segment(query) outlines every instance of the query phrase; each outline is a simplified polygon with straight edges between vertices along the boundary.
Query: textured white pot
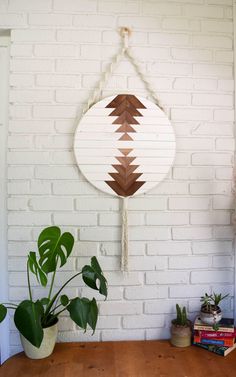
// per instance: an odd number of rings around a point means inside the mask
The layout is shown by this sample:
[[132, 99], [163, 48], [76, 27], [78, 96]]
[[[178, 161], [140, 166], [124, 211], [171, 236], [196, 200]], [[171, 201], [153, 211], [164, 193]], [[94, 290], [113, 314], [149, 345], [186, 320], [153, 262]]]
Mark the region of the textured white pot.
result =
[[43, 329], [44, 335], [43, 340], [39, 348], [38, 348], [34, 346], [21, 334], [20, 335], [22, 345], [26, 356], [32, 359], [40, 359], [48, 357], [53, 351], [56, 341], [58, 331], [58, 327], [56, 322], [53, 326]]

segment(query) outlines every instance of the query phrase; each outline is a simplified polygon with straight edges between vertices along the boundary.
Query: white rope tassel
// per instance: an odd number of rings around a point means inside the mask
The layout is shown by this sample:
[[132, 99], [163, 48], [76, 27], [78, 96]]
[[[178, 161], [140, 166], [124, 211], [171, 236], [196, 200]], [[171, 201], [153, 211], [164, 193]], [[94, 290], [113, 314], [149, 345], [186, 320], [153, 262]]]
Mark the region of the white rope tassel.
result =
[[121, 270], [124, 271], [128, 271], [128, 197], [123, 197], [122, 199], [123, 203], [122, 210], [122, 235], [121, 244], [122, 248], [121, 253]]

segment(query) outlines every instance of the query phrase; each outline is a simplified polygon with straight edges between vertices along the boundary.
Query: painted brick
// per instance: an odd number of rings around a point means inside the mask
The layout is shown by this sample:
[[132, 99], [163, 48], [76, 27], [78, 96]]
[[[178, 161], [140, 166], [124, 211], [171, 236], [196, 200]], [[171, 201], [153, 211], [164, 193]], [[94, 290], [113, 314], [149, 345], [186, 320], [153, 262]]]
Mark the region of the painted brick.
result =
[[140, 256], [136, 257], [130, 257], [129, 264], [129, 269], [132, 271], [139, 271], [158, 270], [163, 270], [168, 267], [167, 266], [167, 259], [163, 257], [143, 257]]
[[168, 297], [168, 287], [162, 286], [158, 287], [154, 285], [155, 286], [147, 285], [149, 286], [137, 287], [129, 287], [125, 288], [124, 293], [124, 295], [125, 299], [130, 300], [139, 300], [158, 299], [162, 299]]
[[146, 273], [146, 283], [149, 284], [169, 284], [167, 285], [175, 284], [179, 284], [183, 283], [187, 284], [189, 282], [189, 278], [190, 276], [189, 272], [183, 271], [154, 271], [156, 272], [151, 271]]
[[181, 15], [181, 7], [179, 4], [175, 4], [171, 3], [169, 4], [165, 2], [160, 2], [156, 3], [155, 1], [150, 1], [148, 0], [143, 3], [143, 10], [144, 14], [155, 14], [167, 16], [168, 15]]
[[75, 15], [73, 18], [73, 25], [80, 28], [84, 28], [85, 27], [86, 29], [90, 27], [94, 28], [98, 27], [99, 28], [114, 28], [116, 23], [116, 20], [114, 16], [108, 15], [91, 15], [93, 14], [87, 15], [83, 15], [79, 14], [81, 15]]
[[214, 111], [214, 119], [217, 121], [228, 122], [232, 122], [234, 119], [234, 111], [232, 110], [220, 109], [218, 109]]
[[233, 139], [229, 138], [222, 138], [220, 139], [216, 139], [216, 150], [230, 151], [234, 151], [235, 147], [235, 143]]
[[128, 315], [141, 314], [142, 312], [142, 303], [138, 302], [101, 302], [100, 305], [99, 311], [101, 315]]
[[233, 134], [232, 124], [225, 124], [219, 123], [213, 122], [215, 123], [210, 123], [206, 122], [208, 123], [200, 124], [194, 128], [193, 133], [193, 134], [200, 135], [208, 135], [215, 136], [222, 135], [226, 136], [228, 135], [232, 136]]
[[215, 76], [218, 78], [232, 78], [232, 66], [228, 65], [216, 64], [202, 64], [198, 63], [200, 64], [193, 64], [193, 75], [196, 76], [206, 76], [208, 77]]
[[105, 211], [115, 211], [119, 210], [119, 199], [115, 198], [104, 198], [101, 197], [97, 198], [92, 198], [94, 199], [88, 198], [83, 198], [83, 200], [78, 199], [77, 201], [76, 199], [76, 209], [81, 211], [82, 210], [88, 211], [92, 210]]
[[171, 112], [171, 116], [173, 120], [182, 120], [180, 121], [189, 120], [193, 121], [196, 120], [205, 120], [205, 121], [214, 119], [213, 118], [213, 111], [209, 109], [199, 109], [188, 107], [189, 108], [184, 110], [186, 111], [183, 111], [183, 109], [173, 109]]
[[77, 12], [91, 12], [96, 11], [97, 3], [95, 0], [91, 0], [84, 2], [79, 2], [75, 0], [69, 0], [65, 3], [63, 0], [55, 0], [54, 3], [54, 10], [56, 11]]
[[219, 210], [226, 209], [230, 210], [231, 208], [233, 211], [234, 207], [234, 198], [232, 196], [216, 195], [213, 199], [213, 209]]
[[231, 224], [231, 226], [218, 226], [214, 228], [213, 237], [217, 239], [232, 239], [232, 238], [234, 235], [234, 229]]
[[95, 30], [82, 31], [80, 30], [59, 30], [57, 33], [57, 40], [61, 42], [72, 42], [89, 43], [93, 43], [100, 42], [101, 38], [101, 33]]
[[193, 165], [207, 165], [211, 166], [224, 165], [232, 165], [232, 154], [220, 153], [205, 153], [197, 154], [199, 153], [194, 153], [192, 156], [192, 161]]
[[178, 255], [182, 255], [190, 254], [191, 252], [191, 242], [185, 241], [186, 242], [174, 241], [156, 241], [154, 242], [148, 242], [147, 247], [147, 254], [150, 255]]
[[209, 209], [209, 205], [210, 203], [209, 198], [205, 197], [206, 198], [196, 197], [192, 197], [194, 198], [189, 197], [185, 197], [181, 198], [175, 197], [174, 199], [173, 197], [169, 199], [169, 208], [173, 210], [198, 210], [205, 209], [205, 210]]
[[172, 229], [173, 239], [185, 240], [198, 239], [208, 239], [212, 238], [212, 229], [207, 227], [193, 227], [193, 226], [189, 228], [184, 227], [178, 228], [174, 228]]
[[62, 44], [53, 44], [41, 45], [37, 44], [34, 50], [35, 56], [42, 57], [72, 57], [77, 55], [77, 50], [76, 46], [72, 45]]
[[11, 63], [11, 69], [15, 72], [52, 72], [53, 70], [53, 62], [50, 60], [44, 59], [46, 60], [34, 59], [30, 60], [22, 59], [14, 59]]
[[[171, 55], [174, 59], [186, 61], [211, 61], [212, 59], [212, 53], [210, 50], [204, 49], [193, 49], [187, 48], [189, 49], [172, 48], [171, 51]], [[181, 26], [182, 21], [180, 18], [180, 24]]]
[[213, 211], [209, 212], [199, 212], [191, 213], [190, 216], [190, 223], [196, 225], [209, 225], [213, 224], [220, 225], [226, 225], [230, 224], [230, 214], [229, 212], [221, 211]]
[[152, 315], [142, 315], [137, 316], [128, 316], [124, 318], [123, 319], [123, 324], [124, 328], [138, 328], [136, 329], [145, 328], [150, 328], [163, 327], [164, 325], [164, 316]]
[[36, 29], [28, 30], [20, 29], [18, 30], [13, 30], [12, 33], [12, 40], [15, 42], [51, 42], [55, 40], [55, 34], [53, 30]]
[[76, 83], [80, 84], [80, 76], [74, 75], [66, 75], [54, 74], [50, 75], [46, 74], [40, 74], [36, 76], [36, 80], [37, 86], [56, 87], [72, 87], [76, 86]]
[[197, 284], [208, 283], [232, 283], [233, 281], [233, 271], [228, 269], [229, 270], [225, 270], [221, 269], [220, 275], [218, 270], [213, 271], [207, 270], [209, 271], [193, 271], [191, 274], [191, 282], [194, 284], [199, 283]]
[[42, 226], [46, 226], [51, 223], [50, 222], [50, 214], [48, 213], [38, 213], [30, 212], [24, 213], [14, 212], [10, 212], [8, 218], [8, 225], [16, 225], [20, 226], [23, 224], [26, 226], [33, 226], [37, 225]]
[[29, 193], [29, 189], [30, 185], [29, 181], [23, 181], [25, 180], [19, 181], [10, 180], [8, 183], [8, 190], [9, 194], [16, 194], [20, 195], [22, 194], [24, 195]]
[[183, 33], [152, 33], [152, 31], [149, 35], [149, 43], [152, 45], [171, 46], [169, 47], [176, 46], [187, 46], [190, 42], [189, 36]]
[[106, 341], [110, 340], [115, 341], [119, 341], [131, 339], [136, 340], [144, 340], [145, 338], [145, 330], [140, 330], [134, 329], [130, 330], [124, 329], [126, 330], [117, 330], [116, 328], [116, 331], [112, 330], [103, 330], [101, 336], [102, 341]]
[[98, 9], [100, 12], [111, 13], [109, 14], [123, 13], [134, 14], [139, 13], [140, 8], [139, 4], [135, 1], [128, 1], [120, 0], [119, 2], [110, 0], [109, 1], [105, 0], [100, 0], [98, 4]]
[[148, 212], [146, 216], [146, 224], [149, 225], [185, 225], [189, 223], [189, 217], [188, 213], [179, 213], [181, 212], [176, 213], [174, 219], [173, 217], [173, 213], [171, 212], [160, 213], [152, 212]]
[[216, 51], [215, 54], [215, 58], [216, 62], [223, 63], [232, 63], [233, 61], [233, 51], [223, 51], [219, 50], [221, 51]]
[[1, 13], [0, 16], [0, 24], [2, 28], [12, 27], [10, 28], [17, 27], [15, 28], [21, 27], [25, 27], [27, 23], [26, 20], [26, 15], [20, 14], [8, 13], [10, 14], [5, 13]]
[[201, 297], [203, 293], [201, 292], [206, 292], [209, 290], [209, 286], [207, 285], [203, 286], [203, 285], [187, 285], [180, 286], [182, 285], [175, 285], [177, 286], [172, 286], [168, 289], [170, 289], [170, 298], [181, 298], [186, 299], [186, 297], [200, 298]]
[[228, 194], [228, 196], [231, 192], [231, 183], [229, 182], [217, 182], [215, 183], [211, 182], [207, 183], [203, 182], [205, 183], [190, 183], [190, 193], [193, 194], [201, 195], [214, 194]]
[[176, 256], [172, 257], [169, 257], [169, 268], [174, 270], [179, 269], [199, 269], [203, 269], [211, 267], [211, 258], [206, 257], [190, 256], [186, 256], [178, 257], [180, 256]]
[[9, 10], [11, 11], [18, 10], [23, 11], [40, 10], [47, 11], [51, 10], [51, 0], [43, 0], [39, 2], [36, 0], [21, 0], [20, 4], [18, 0], [10, 0], [9, 3]]
[[142, 211], [153, 210], [162, 210], [167, 208], [167, 202], [166, 198], [162, 197], [163, 198], [156, 198], [152, 197], [146, 198], [141, 197], [143, 198], [131, 198], [131, 200], [129, 202], [129, 209], [132, 210]]
[[217, 168], [216, 171], [216, 179], [231, 180], [232, 180], [233, 176], [233, 168], [231, 167], [228, 168], [224, 167], [225, 168]]
[[210, 167], [204, 168], [206, 167], [195, 168], [197, 167], [185, 168], [179, 168], [177, 167], [173, 169], [173, 177], [174, 179], [195, 180], [212, 180], [214, 177], [214, 173], [215, 175], [214, 169]]
[[[103, 213], [99, 215], [99, 225], [106, 226], [112, 225], [115, 226], [121, 226], [121, 222], [122, 222], [120, 213]], [[145, 221], [144, 220], [144, 214], [142, 213], [131, 213], [130, 211], [128, 220], [130, 226], [137, 226], [144, 225]]]
[[9, 94], [9, 98], [11, 102], [26, 103], [36, 103], [34, 102], [41, 103], [50, 103], [53, 99], [53, 92], [48, 90], [11, 90]]
[[216, 268], [232, 268], [234, 265], [234, 258], [233, 256], [229, 256], [226, 255], [222, 256], [214, 256], [213, 259], [213, 267]]
[[70, 26], [72, 23], [72, 17], [71, 15], [61, 14], [54, 14], [36, 13], [33, 13], [29, 14], [29, 25], [38, 26], [50, 26], [48, 27], [57, 26], [63, 27], [66, 26]]
[[9, 79], [11, 86], [16, 87], [30, 87], [34, 86], [34, 75], [32, 74], [11, 74]]
[[205, 242], [203, 241], [199, 242], [195, 241], [193, 243], [193, 253], [196, 254], [218, 254], [231, 253], [232, 251], [232, 241], [220, 241], [212, 240], [214, 241], [209, 241]]

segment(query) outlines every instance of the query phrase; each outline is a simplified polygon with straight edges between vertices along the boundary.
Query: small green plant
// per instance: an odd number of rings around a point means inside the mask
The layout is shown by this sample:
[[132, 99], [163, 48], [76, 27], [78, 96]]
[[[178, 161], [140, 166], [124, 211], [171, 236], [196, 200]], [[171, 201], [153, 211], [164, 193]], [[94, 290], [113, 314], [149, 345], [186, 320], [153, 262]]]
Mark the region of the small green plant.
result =
[[177, 303], [176, 305], [176, 310], [177, 316], [175, 320], [174, 319], [174, 324], [176, 325], [183, 326], [187, 326], [189, 321], [187, 318], [187, 314], [185, 305], [182, 309]]
[[216, 294], [214, 291], [212, 295], [208, 295], [206, 292], [205, 295], [201, 297], [202, 307], [207, 311], [211, 312], [211, 311], [216, 309], [219, 305], [222, 300], [229, 296], [229, 294], [222, 296], [222, 294]]
[[[71, 299], [66, 295], [61, 293], [70, 281], [80, 275], [87, 286], [98, 291], [107, 298], [107, 282], [104, 276], [101, 268], [95, 256], [92, 257], [90, 265], [86, 265], [65, 282], [57, 292], [53, 291], [56, 273], [58, 268], [62, 267], [66, 262], [72, 251], [74, 244], [74, 238], [70, 232], [61, 233], [60, 227], [53, 226], [44, 229], [40, 234], [38, 238], [38, 252], [29, 251], [27, 262], [27, 275], [29, 298], [21, 302], [17, 305], [12, 303], [4, 303], [0, 304], [0, 322], [2, 322], [6, 316], [8, 309], [14, 309], [14, 320], [16, 327], [23, 336], [35, 347], [39, 348], [43, 339], [43, 329], [51, 326], [58, 322], [58, 317], [62, 312], [67, 311], [72, 319], [78, 326], [86, 331], [88, 325], [95, 331], [98, 315], [98, 307], [95, 298], [91, 300], [85, 297], [76, 297]], [[31, 286], [30, 273], [36, 276], [38, 283], [45, 288], [50, 278], [50, 283], [48, 293], [45, 297], [34, 300]]]

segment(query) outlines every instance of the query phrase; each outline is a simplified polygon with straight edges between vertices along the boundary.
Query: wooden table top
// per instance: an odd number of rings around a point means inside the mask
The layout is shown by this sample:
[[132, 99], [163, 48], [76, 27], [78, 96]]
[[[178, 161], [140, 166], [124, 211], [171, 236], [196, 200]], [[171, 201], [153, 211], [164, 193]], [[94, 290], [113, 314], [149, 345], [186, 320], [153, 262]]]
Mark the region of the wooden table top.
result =
[[236, 374], [236, 350], [225, 357], [220, 356], [199, 348], [192, 346], [185, 348], [177, 348], [170, 345], [169, 341], [142, 341], [75, 343], [63, 343], [57, 344], [52, 355], [46, 359], [38, 360], [33, 360], [29, 359], [22, 353], [15, 355], [4, 363], [0, 368], [0, 377], [92, 377], [205, 377], [209, 376], [220, 377], [234, 377]]

